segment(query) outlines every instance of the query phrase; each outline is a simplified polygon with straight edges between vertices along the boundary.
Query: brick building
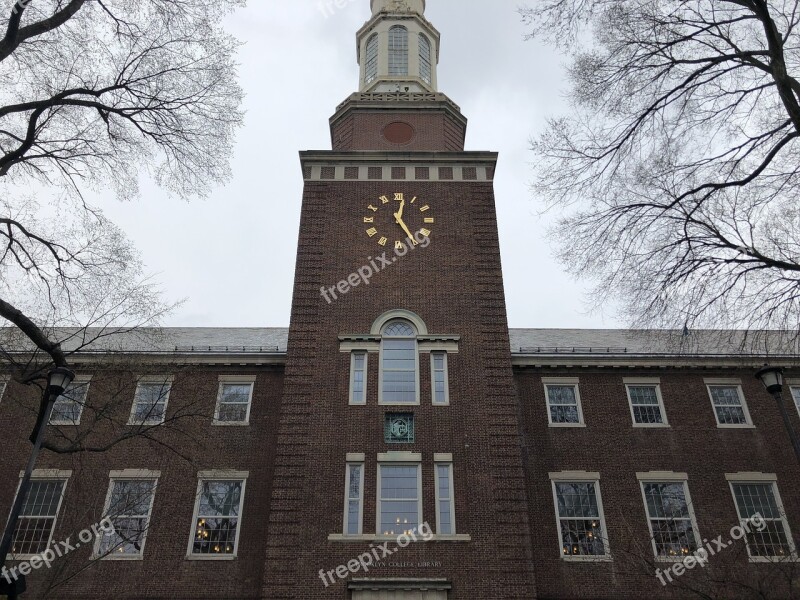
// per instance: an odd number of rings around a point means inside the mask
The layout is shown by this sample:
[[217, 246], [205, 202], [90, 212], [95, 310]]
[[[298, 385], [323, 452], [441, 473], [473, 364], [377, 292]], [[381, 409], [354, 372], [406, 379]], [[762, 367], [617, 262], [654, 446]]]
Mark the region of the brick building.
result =
[[[110, 337], [72, 355], [79, 377], [58, 404], [16, 539], [14, 566], [24, 572], [52, 543], [66, 554], [28, 575], [29, 597], [68, 599], [308, 599], [399, 600], [579, 598], [785, 598], [800, 594], [796, 548], [800, 522], [800, 471], [778, 409], [752, 373], [767, 360], [800, 376], [796, 349], [779, 340], [778, 353], [725, 334], [572, 330], [508, 330], [492, 182], [497, 154], [463, 149], [467, 122], [456, 104], [436, 89], [440, 34], [424, 17], [425, 0], [372, 0], [373, 16], [357, 34], [361, 89], [338, 107], [330, 122], [333, 150], [301, 152], [304, 187], [290, 329], [171, 329]], [[0, 430], [5, 441], [0, 481], [13, 482], [26, 459], [38, 393], [9, 379], [0, 382]], [[0, 486], [0, 506], [12, 505], [14, 485]], [[108, 517], [115, 530], [84, 533]], [[791, 420], [800, 429], [800, 386]]]

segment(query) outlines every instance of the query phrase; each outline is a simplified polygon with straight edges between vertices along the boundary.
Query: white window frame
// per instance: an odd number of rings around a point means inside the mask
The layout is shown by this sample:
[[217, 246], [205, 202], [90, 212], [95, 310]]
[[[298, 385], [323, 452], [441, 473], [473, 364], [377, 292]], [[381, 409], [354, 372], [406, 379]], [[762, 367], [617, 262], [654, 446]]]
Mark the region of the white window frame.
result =
[[[365, 467], [363, 455], [348, 455], [346, 467], [344, 498], [343, 535], [347, 537], [361, 536], [363, 533], [363, 519], [364, 499], [365, 493], [364, 489], [365, 477]], [[349, 517], [349, 504], [352, 498], [350, 498], [351, 470], [355, 466], [360, 467], [359, 498], [358, 530], [356, 534], [348, 533]]]
[[[800, 395], [796, 398], [793, 390], [797, 390], [800, 391], [800, 383], [795, 380], [787, 382], [789, 383], [789, 394], [797, 410], [799, 418], [800, 416]], [[0, 399], [2, 396], [2, 392], [0, 392]]]
[[655, 560], [662, 562], [668, 562], [672, 563], [682, 560], [681, 556], [671, 557], [661, 556], [658, 552], [655, 538], [655, 534], [652, 527], [652, 519], [649, 513], [645, 488], [645, 484], [676, 483], [682, 484], [691, 523], [695, 537], [695, 541], [698, 549], [703, 546], [702, 537], [699, 531], [688, 484], [688, 475], [685, 473], [663, 472], [647, 472], [645, 473], [637, 473], [644, 506], [645, 515], [650, 533], [651, 545], [654, 555]]
[[752, 556], [749, 543], [745, 535], [745, 539], [750, 563], [772, 563], [778, 561], [796, 561], [800, 560], [788, 520], [788, 516], [784, 508], [777, 482], [777, 475], [765, 473], [728, 473], [726, 476], [737, 517], [741, 527], [745, 521], [741, 516], [734, 489], [734, 484], [742, 484], [771, 485], [777, 509], [781, 515], [781, 520], [790, 551], [789, 555], [785, 557], [776, 556], [772, 557], [762, 556]]
[[1, 402], [3, 398], [9, 382], [8, 378], [4, 376], [0, 376], [0, 400]]
[[384, 384], [384, 340], [383, 335], [380, 343], [379, 360], [378, 404], [382, 406], [421, 406], [420, 379], [420, 368], [419, 330], [416, 324], [408, 319], [403, 317], [398, 317], [385, 322], [382, 327], [382, 330], [394, 321], [406, 321], [416, 332], [416, 337], [390, 337], [388, 336], [384, 339], [395, 340], [414, 340], [415, 348], [414, 352], [415, 360], [415, 392], [416, 398], [415, 402], [398, 403], [394, 402], [387, 402], [383, 400]]
[[[595, 472], [574, 471], [566, 472], [550, 473], [552, 495], [554, 506], [557, 528], [557, 541], [558, 553], [561, 559], [570, 562], [602, 562], [612, 560], [607, 524], [605, 519], [600, 484], [600, 474]], [[594, 484], [600, 523], [605, 536], [604, 541], [605, 555], [591, 555], [581, 556], [565, 555], [563, 551], [561, 519], [559, 512], [556, 483], [569, 483]]]
[[[368, 85], [378, 78], [380, 47], [381, 40], [376, 32], [373, 35], [369, 36], [365, 42], [364, 51], [364, 84]], [[370, 52], [374, 47], [374, 52], [371, 54]], [[374, 40], [374, 46], [370, 45]]]
[[[563, 377], [559, 378], [543, 377], [542, 382], [544, 387], [545, 399], [545, 405], [549, 427], [586, 427], [582, 407], [582, 403], [580, 393], [579, 378], [575, 378]], [[552, 420], [551, 406], [549, 400], [549, 386], [558, 387], [573, 387], [575, 391], [579, 421], [576, 423], [554, 423]]]
[[[226, 561], [235, 560], [238, 556], [238, 550], [243, 528], [243, 517], [245, 498], [246, 484], [249, 477], [249, 472], [229, 471], [207, 471], [198, 473], [198, 483], [197, 487], [186, 559], [194, 561]], [[217, 555], [213, 554], [197, 554], [193, 553], [203, 483], [207, 481], [241, 481], [242, 485], [241, 490], [236, 538], [232, 554]]]
[[[438, 457], [434, 459], [434, 473], [436, 517], [436, 529], [437, 535], [444, 536], [453, 536], [457, 535], [456, 517], [454, 491], [454, 472], [452, 460], [452, 456], [449, 455], [440, 459]], [[440, 483], [439, 468], [444, 467], [448, 468], [449, 490], [450, 514], [450, 521], [452, 525], [452, 532], [445, 534], [441, 532], [440, 516], [441, 512], [440, 507]]]
[[[376, 512], [376, 535], [386, 537], [381, 530], [382, 516], [381, 478], [383, 466], [414, 467], [417, 469], [417, 481], [418, 495], [417, 504], [418, 528], [423, 525], [423, 505], [422, 501], [423, 497], [421, 456], [410, 453], [400, 452], [398, 453], [389, 453], [389, 455], [396, 455], [399, 460], [395, 460], [393, 456], [379, 455], [377, 474], [377, 482], [376, 495], [377, 499]], [[417, 455], [420, 460], [416, 460]]]
[[78, 415], [78, 419], [74, 422], [70, 421], [64, 421], [54, 420], [52, 414], [48, 425], [59, 426], [79, 426], [80, 424], [87, 399], [92, 377], [90, 376], [76, 376], [71, 385], [83, 385], [85, 388], [85, 392], [83, 400], [83, 404], [80, 405], [80, 410]]
[[[156, 426], [164, 424], [174, 381], [174, 376], [145, 376], [137, 378], [131, 410], [127, 426], [141, 426], [145, 427]], [[146, 422], [148, 421], [139, 422], [135, 420], [136, 408], [137, 401], [136, 400], [139, 386], [143, 384], [161, 384], [168, 387], [164, 402], [164, 413], [160, 422]]]
[[[53, 520], [53, 525], [45, 548], [49, 548], [52, 544], [52, 542], [58, 523], [60, 512], [66, 493], [68, 482], [72, 474], [72, 470], [64, 470], [38, 469], [33, 471], [31, 478], [31, 482], [52, 481], [59, 481], [63, 482], [62, 490]], [[9, 549], [9, 560], [17, 561], [24, 560], [29, 560], [35, 556], [39, 556], [39, 554], [14, 554]], [[24, 472], [20, 472], [19, 479], [14, 498], [12, 502], [12, 507], [19, 493]], [[17, 527], [20, 525], [18, 521]]]
[[93, 558], [103, 560], [125, 560], [129, 561], [144, 560], [144, 554], [149, 530], [152, 524], [152, 516], [155, 497], [157, 492], [160, 475], [160, 471], [136, 470], [125, 470], [123, 471], [110, 471], [109, 476], [109, 485], [103, 511], [104, 518], [109, 517], [110, 505], [115, 482], [120, 481], [147, 480], [153, 480], [154, 484], [147, 516], [147, 526], [143, 535], [140, 553], [135, 555], [129, 554], [120, 554], [111, 552], [103, 556], [100, 551], [103, 535], [96, 536], [93, 552]]
[[[744, 393], [742, 387], [740, 379], [718, 379], [706, 378], [704, 380], [712, 407], [716, 423], [718, 428], [733, 429], [752, 429], [754, 427]], [[738, 391], [739, 398], [746, 422], [742, 424], [721, 424], [717, 412], [717, 407], [714, 403], [714, 398], [711, 391], [711, 387], [735, 387]]]
[[[660, 379], [656, 378], [625, 378], [624, 380], [632, 421], [633, 427], [650, 428], [666, 428], [670, 427], [661, 390]], [[633, 402], [630, 392], [630, 387], [654, 387], [662, 419], [662, 423], [638, 423], [636, 420]]]
[[[449, 365], [448, 352], [444, 351], [431, 351], [431, 382], [432, 404], [435, 406], [450, 406], [449, 383]], [[435, 357], [438, 356], [442, 356], [443, 360], [444, 392], [444, 402], [436, 402], [436, 382]]]
[[[420, 33], [418, 38], [419, 60], [419, 64], [420, 78], [429, 85], [433, 85], [433, 46], [430, 39], [425, 33]], [[423, 50], [427, 42], [427, 58], [423, 51]], [[426, 69], [427, 71], [427, 78], [426, 75]]]
[[[215, 426], [232, 426], [236, 427], [249, 426], [249, 422], [252, 406], [253, 397], [256, 380], [256, 375], [244, 375], [240, 376], [230, 375], [221, 375], [218, 379], [218, 391], [214, 417], [212, 423]], [[250, 385], [249, 395], [245, 417], [244, 421], [220, 421], [219, 418], [223, 395], [223, 389], [226, 384], [243, 385]]]
[[[368, 374], [369, 352], [366, 350], [353, 350], [350, 354], [350, 373], [348, 399], [348, 404], [352, 406], [364, 406], [367, 404], [368, 382]], [[353, 397], [354, 391], [355, 375], [356, 371], [355, 367], [357, 355], [363, 355], [364, 358], [363, 381], [364, 386], [363, 393], [364, 398], [362, 402], [354, 402]]]

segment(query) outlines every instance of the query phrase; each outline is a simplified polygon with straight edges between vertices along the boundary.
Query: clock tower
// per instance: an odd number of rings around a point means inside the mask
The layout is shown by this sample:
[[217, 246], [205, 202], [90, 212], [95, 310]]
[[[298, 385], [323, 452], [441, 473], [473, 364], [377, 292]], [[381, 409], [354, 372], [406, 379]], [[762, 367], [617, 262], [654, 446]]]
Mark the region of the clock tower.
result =
[[300, 152], [304, 186], [292, 310], [269, 521], [263, 596], [271, 598], [323, 599], [529, 599], [535, 597], [518, 402], [514, 388], [493, 189], [497, 153], [464, 150], [467, 121], [456, 104], [437, 89], [440, 32], [425, 18], [425, 0], [370, 0], [371, 17], [357, 33], [359, 90], [338, 106], [330, 121], [332, 149]]

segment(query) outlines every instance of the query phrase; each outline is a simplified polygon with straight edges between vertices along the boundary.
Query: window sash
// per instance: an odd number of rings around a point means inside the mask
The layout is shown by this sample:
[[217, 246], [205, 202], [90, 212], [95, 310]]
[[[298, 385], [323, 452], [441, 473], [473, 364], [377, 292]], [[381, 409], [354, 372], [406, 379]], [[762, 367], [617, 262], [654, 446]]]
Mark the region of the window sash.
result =
[[[214, 421], [217, 423], [232, 424], [245, 424], [249, 423], [249, 418], [252, 402], [254, 387], [254, 381], [223, 381], [219, 382], [218, 398]], [[246, 389], [246, 394], [227, 395], [226, 391], [232, 388], [239, 388]]]
[[[194, 513], [192, 534], [190, 538], [189, 555], [194, 558], [215, 559], [228, 559], [237, 556], [240, 537], [241, 517], [245, 491], [246, 480], [240, 478], [222, 479], [201, 478], [198, 482], [198, 488]], [[215, 486], [228, 486], [228, 491], [222, 501], [222, 511], [203, 510], [204, 504], [210, 507], [217, 501]]]
[[[608, 546], [604, 533], [605, 529], [599, 485], [598, 481], [581, 481], [553, 480], [553, 489], [559, 535], [560, 553], [563, 558], [571, 559], [588, 558], [604, 558], [609, 556]], [[567, 493], [570, 489], [578, 493], [569, 495], [580, 499], [578, 506], [574, 506], [574, 502], [569, 502]], [[575, 514], [578, 508], [585, 514]]]
[[4, 395], [7, 385], [7, 381], [0, 379], [0, 401], [1, 401]]
[[389, 76], [408, 76], [408, 56], [409, 52], [408, 35], [408, 31], [405, 27], [399, 26], [393, 26], [389, 31]]
[[[67, 479], [50, 479], [33, 477], [20, 516], [14, 532], [10, 554], [17, 559], [37, 555], [47, 549], [51, 544], [64, 495]], [[19, 494], [20, 481], [17, 488], [17, 494]]]
[[[790, 389], [796, 408], [800, 417], [800, 387], [792, 386]], [[0, 399], [2, 396], [2, 389], [0, 389]]]
[[379, 40], [378, 35], [374, 34], [367, 42], [365, 52], [366, 56], [365, 65], [365, 83], [369, 84], [377, 78], [378, 68]]
[[[748, 525], [750, 530], [746, 535], [746, 542], [748, 553], [751, 559], [774, 560], [783, 560], [797, 557], [796, 550], [777, 487], [775, 482], [762, 482], [731, 482], [731, 488], [741, 527]], [[756, 513], [760, 514], [766, 526], [760, 533], [755, 526], [749, 525], [754, 522], [753, 517]]]
[[79, 426], [88, 393], [89, 380], [78, 380], [70, 383], [63, 394], [59, 395], [55, 400], [49, 423], [50, 425], [71, 426]]
[[446, 352], [433, 352], [431, 355], [432, 385], [433, 403], [439, 405], [445, 405], [449, 404], [449, 381], [448, 356]]
[[366, 404], [367, 380], [367, 373], [368, 353], [364, 351], [356, 351], [351, 354], [350, 400], [350, 405], [361, 405]]
[[363, 508], [364, 486], [364, 463], [348, 463], [346, 470], [345, 493], [344, 524], [343, 535], [361, 535], [363, 532]]
[[[143, 556], [157, 485], [157, 478], [130, 478], [122, 479], [112, 478], [109, 487], [104, 514], [113, 524], [115, 530], [111, 533], [105, 533], [96, 540], [95, 555], [99, 557], [112, 558], [137, 558]], [[130, 500], [131, 504], [122, 507], [116, 506], [115, 498], [123, 494], [125, 486], [145, 486], [138, 495]]]
[[[378, 535], [397, 535], [417, 529], [422, 522], [421, 469], [420, 464], [404, 464], [392, 463], [391, 465], [385, 464], [378, 464], [378, 501], [376, 522]], [[414, 482], [414, 488], [392, 487], [387, 487], [384, 495], [384, 486], [393, 480], [398, 484]], [[388, 475], [393, 472], [397, 474], [393, 476]]]
[[[658, 384], [630, 384], [626, 385], [631, 412], [634, 425], [641, 426], [665, 426], [667, 421], [659, 386]], [[647, 394], [652, 391], [652, 395]]]
[[419, 40], [420, 52], [420, 75], [424, 82], [431, 84], [432, 82], [432, 71], [431, 48], [431, 44], [427, 37], [424, 34], [420, 34]]
[[419, 356], [416, 338], [385, 338], [381, 344], [380, 404], [419, 404]]
[[[552, 383], [545, 383], [545, 387], [547, 399], [548, 417], [550, 425], [579, 425], [583, 423], [583, 419], [578, 384], [550, 382]], [[572, 390], [572, 400], [556, 395], [557, 390], [565, 390], [567, 389]]]
[[[137, 385], [129, 424], [134, 425], [150, 425], [163, 423], [166, 415], [166, 409], [171, 391], [171, 382], [167, 380], [163, 381], [155, 381], [139, 382]], [[158, 394], [154, 399], [147, 396], [158, 387]]]
[[452, 463], [435, 463], [435, 470], [436, 503], [437, 511], [437, 534], [442, 535], [454, 535], [456, 534], [453, 480], [453, 469]]
[[[726, 427], [749, 426], [751, 422], [745, 401], [740, 386], [735, 384], [712, 384], [708, 386], [718, 426]], [[729, 392], [733, 391], [733, 395]]]
[[[651, 542], [656, 559], [679, 560], [683, 557], [694, 553], [698, 548], [698, 534], [687, 483], [683, 481], [664, 481], [649, 480], [640, 482], [651, 536]], [[665, 486], [669, 488], [674, 488], [679, 486], [679, 490], [670, 490], [679, 493], [670, 498], [678, 501], [679, 514], [675, 514], [673, 506], [665, 506], [664, 501], [671, 499], [660, 491], [657, 497], [652, 486]], [[661, 509], [660, 513], [654, 514], [652, 508]], [[661, 504], [655, 504], [660, 498]], [[648, 487], [652, 488], [648, 494]], [[672, 514], [666, 513], [672, 510]]]

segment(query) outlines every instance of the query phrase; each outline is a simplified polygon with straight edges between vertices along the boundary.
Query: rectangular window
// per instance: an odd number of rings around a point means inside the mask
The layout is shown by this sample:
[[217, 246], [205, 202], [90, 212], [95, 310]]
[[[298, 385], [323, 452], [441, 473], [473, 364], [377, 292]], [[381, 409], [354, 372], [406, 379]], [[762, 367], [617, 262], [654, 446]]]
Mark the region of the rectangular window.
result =
[[421, 470], [420, 465], [393, 465], [381, 464], [378, 471], [379, 478], [378, 485], [379, 494], [377, 522], [379, 535], [395, 536], [418, 529], [422, 519], [421, 494]]
[[164, 422], [167, 405], [171, 389], [171, 378], [164, 379], [150, 379], [139, 381], [136, 390], [129, 425], [157, 425]]
[[367, 365], [368, 356], [366, 352], [359, 351], [351, 354], [350, 400], [350, 405], [362, 405], [366, 403], [366, 387]]
[[436, 475], [435, 481], [436, 489], [437, 521], [437, 533], [441, 535], [453, 535], [456, 533], [455, 524], [455, 512], [453, 498], [452, 463], [435, 463]]
[[548, 409], [548, 418], [551, 426], [583, 426], [583, 417], [577, 380], [553, 380], [543, 379], [544, 383]]
[[219, 381], [219, 386], [217, 404], [215, 412], [214, 425], [248, 425], [249, 421], [255, 378], [250, 376], [220, 376]]
[[609, 553], [605, 541], [605, 530], [599, 491], [599, 481], [553, 481], [561, 549], [562, 556], [566, 558], [585, 557], [608, 557]]
[[[791, 390], [791, 394], [799, 414], [800, 416], [800, 387], [794, 387], [794, 386], [790, 388]], [[0, 398], [2, 395], [2, 388], [0, 387]], [[3, 384], [0, 382], [0, 386]]]
[[89, 380], [78, 378], [72, 382], [60, 396], [59, 395], [54, 404], [50, 419], [50, 425], [69, 426], [79, 425], [82, 414], [86, 401], [89, 385]]
[[740, 385], [736, 384], [708, 384], [708, 388], [717, 421], [718, 427], [747, 427], [752, 426], [749, 413]]
[[113, 523], [114, 531], [110, 533], [105, 533], [96, 541], [95, 556], [116, 559], [142, 557], [154, 499], [157, 482], [157, 478], [136, 478], [124, 479], [111, 478], [104, 514]]
[[679, 560], [694, 553], [698, 547], [698, 539], [686, 481], [643, 481], [641, 482], [655, 556], [660, 559]]
[[631, 383], [626, 385], [632, 416], [634, 426], [667, 426], [666, 412], [664, 408], [659, 385], [657, 384]]
[[63, 498], [66, 483], [66, 479], [32, 479], [30, 485], [13, 538], [11, 554], [17, 558], [39, 554], [48, 548], [52, 540], [58, 515]]
[[246, 479], [222, 479], [200, 478], [193, 522], [193, 531], [189, 552], [190, 558], [221, 559], [236, 557], [238, 547], [241, 510], [245, 488]]
[[741, 526], [751, 532], [746, 534], [748, 553], [752, 559], [786, 559], [795, 557], [795, 549], [788, 523], [780, 499], [776, 483], [771, 481], [743, 482], [736, 481], [731, 483], [733, 493]]
[[446, 352], [434, 352], [431, 354], [432, 360], [432, 378], [433, 404], [438, 405], [449, 405], [449, 400], [448, 361]]
[[0, 379], [0, 400], [1, 402], [6, 388], [7, 386], [7, 381], [1, 378]]
[[363, 463], [348, 463], [347, 467], [345, 491], [345, 520], [344, 535], [362, 535], [363, 511], [364, 467]]
[[416, 339], [384, 339], [382, 343], [382, 386], [380, 403], [385, 404], [417, 404], [419, 384], [418, 379], [418, 362], [417, 343]]

